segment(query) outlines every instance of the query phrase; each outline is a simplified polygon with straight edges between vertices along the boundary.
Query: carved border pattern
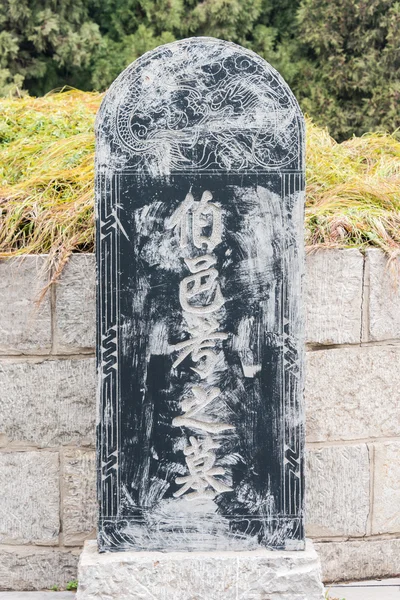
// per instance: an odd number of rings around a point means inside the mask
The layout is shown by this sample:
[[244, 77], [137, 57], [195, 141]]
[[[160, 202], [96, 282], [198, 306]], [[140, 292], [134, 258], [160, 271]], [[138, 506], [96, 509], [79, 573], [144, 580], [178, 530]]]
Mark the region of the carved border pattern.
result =
[[119, 407], [118, 386], [119, 368], [118, 353], [118, 313], [118, 265], [119, 259], [116, 205], [115, 201], [116, 195], [112, 189], [113, 181], [98, 169], [96, 181], [97, 211], [97, 241], [96, 245], [97, 259], [97, 366], [98, 388], [98, 479], [98, 492], [100, 516], [105, 515], [117, 516], [119, 502], [118, 467], [119, 450], [118, 421]]

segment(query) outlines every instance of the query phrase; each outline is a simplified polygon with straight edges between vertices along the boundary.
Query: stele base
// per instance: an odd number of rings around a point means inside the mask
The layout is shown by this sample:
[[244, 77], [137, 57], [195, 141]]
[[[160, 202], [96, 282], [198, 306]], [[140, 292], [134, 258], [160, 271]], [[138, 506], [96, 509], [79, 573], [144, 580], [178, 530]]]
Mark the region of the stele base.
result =
[[319, 559], [311, 541], [307, 541], [306, 551], [279, 551], [261, 550], [241, 552], [128, 552], [98, 553], [96, 541], [87, 541], [79, 561], [77, 600], [323, 600], [324, 596]]

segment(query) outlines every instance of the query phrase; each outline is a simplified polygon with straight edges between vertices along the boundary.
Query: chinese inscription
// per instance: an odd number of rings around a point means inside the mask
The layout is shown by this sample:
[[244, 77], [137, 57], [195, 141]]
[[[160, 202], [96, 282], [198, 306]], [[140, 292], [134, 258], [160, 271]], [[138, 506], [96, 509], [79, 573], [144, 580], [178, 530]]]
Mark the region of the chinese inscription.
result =
[[167, 229], [178, 229], [181, 250], [192, 246], [206, 254], [183, 259], [191, 274], [183, 279], [179, 285], [179, 299], [190, 338], [173, 346], [171, 351], [180, 353], [173, 364], [174, 369], [190, 356], [195, 365], [192, 369], [202, 381], [201, 385], [193, 384], [189, 393], [181, 402], [182, 415], [174, 418], [173, 425], [201, 433], [201, 437], [196, 437], [197, 433], [189, 437], [189, 443], [184, 450], [189, 476], [175, 478], [177, 483], [183, 486], [173, 495], [179, 497], [185, 494], [188, 500], [207, 498], [212, 499], [218, 494], [231, 491], [233, 489], [215, 477], [219, 475], [224, 476], [226, 471], [220, 466], [214, 466], [216, 462], [215, 450], [219, 448], [219, 444], [211, 435], [234, 429], [234, 425], [206, 420], [202, 415], [204, 411], [220, 394], [220, 389], [216, 387], [206, 387], [206, 383], [219, 359], [219, 352], [216, 348], [216, 341], [228, 339], [228, 334], [219, 330], [217, 314], [223, 305], [224, 300], [218, 279], [219, 274], [216, 268], [217, 258], [211, 253], [222, 240], [222, 210], [213, 200], [211, 191], [204, 191], [200, 201], [195, 201], [191, 191], [166, 224]]

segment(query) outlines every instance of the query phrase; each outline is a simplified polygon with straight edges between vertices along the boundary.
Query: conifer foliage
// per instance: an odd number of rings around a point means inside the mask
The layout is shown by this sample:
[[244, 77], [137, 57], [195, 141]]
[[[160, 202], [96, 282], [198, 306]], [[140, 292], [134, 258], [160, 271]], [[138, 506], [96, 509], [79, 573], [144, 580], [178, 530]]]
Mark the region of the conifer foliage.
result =
[[3, 0], [0, 4], [0, 95], [31, 93], [38, 96], [65, 85], [87, 90], [104, 90], [127, 65], [145, 52], [161, 44], [191, 36], [212, 36], [233, 41], [257, 52], [278, 69], [291, 86], [303, 109], [322, 125], [328, 125], [331, 134], [338, 140], [370, 130], [384, 129], [392, 131], [400, 126], [400, 51], [400, 2], [390, 0], [86, 0]]
[[391, 0], [303, 0], [297, 15], [300, 54], [307, 57], [307, 66], [299, 70], [295, 86], [304, 110], [315, 116], [316, 121], [327, 126], [336, 138], [344, 139], [354, 134], [358, 135], [371, 130], [384, 129], [393, 131], [400, 126], [400, 3]]
[[0, 5], [0, 93], [5, 94], [25, 89], [35, 95], [41, 95], [58, 86], [71, 85], [89, 87], [93, 61], [102, 41], [99, 25], [90, 17], [90, 3], [86, 0], [1, 0]]

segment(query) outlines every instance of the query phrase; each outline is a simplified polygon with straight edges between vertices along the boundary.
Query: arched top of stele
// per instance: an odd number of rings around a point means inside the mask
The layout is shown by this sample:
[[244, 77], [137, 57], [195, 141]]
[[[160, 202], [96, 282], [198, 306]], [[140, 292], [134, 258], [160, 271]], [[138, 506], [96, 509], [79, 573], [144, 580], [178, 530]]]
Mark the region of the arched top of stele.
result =
[[106, 94], [97, 118], [97, 166], [100, 171], [130, 168], [156, 177], [182, 171], [208, 171], [247, 172], [303, 169], [304, 120], [294, 95], [279, 73], [258, 55], [235, 44], [217, 39], [198, 37], [167, 44], [145, 54], [126, 68], [114, 82]]

